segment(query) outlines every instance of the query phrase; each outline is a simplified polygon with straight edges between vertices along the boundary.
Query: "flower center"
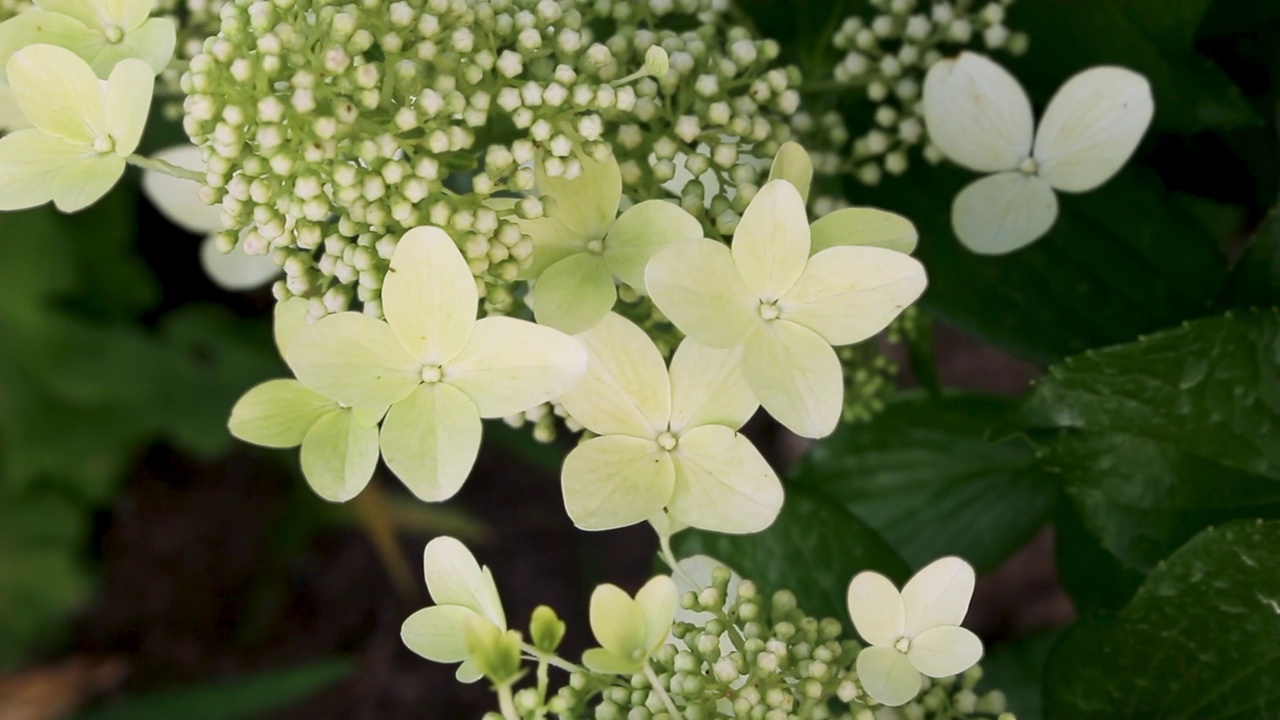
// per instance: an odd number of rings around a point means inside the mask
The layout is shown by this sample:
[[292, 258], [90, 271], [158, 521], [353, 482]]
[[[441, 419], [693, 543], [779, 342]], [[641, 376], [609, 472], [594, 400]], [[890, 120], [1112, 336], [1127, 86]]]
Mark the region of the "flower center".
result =
[[759, 307], [759, 314], [762, 319], [769, 321], [778, 319], [780, 315], [780, 310], [775, 302], [766, 302], [762, 301]]
[[903, 636], [898, 639], [894, 644], [894, 648], [901, 653], [906, 653], [909, 651], [911, 644], [910, 638]]
[[433, 383], [437, 383], [441, 381], [443, 377], [443, 371], [441, 366], [435, 365], [423, 366], [421, 373], [422, 381], [429, 384]]
[[599, 254], [603, 252], [604, 247], [602, 239], [595, 239], [587, 241], [585, 248], [588, 253]]
[[1038, 173], [1038, 162], [1032, 157], [1028, 157], [1022, 161], [1018, 169], [1021, 172], [1027, 175], [1034, 175]]
[[95, 139], [93, 143], [93, 149], [96, 153], [103, 154], [107, 154], [113, 152], [115, 148], [114, 140], [109, 136], [104, 135]]
[[124, 38], [124, 33], [122, 29], [114, 25], [108, 25], [103, 28], [103, 34], [110, 43], [116, 44], [121, 42]]
[[656, 438], [657, 444], [666, 451], [672, 451], [677, 447], [678, 441], [675, 435], [670, 432], [664, 432]]

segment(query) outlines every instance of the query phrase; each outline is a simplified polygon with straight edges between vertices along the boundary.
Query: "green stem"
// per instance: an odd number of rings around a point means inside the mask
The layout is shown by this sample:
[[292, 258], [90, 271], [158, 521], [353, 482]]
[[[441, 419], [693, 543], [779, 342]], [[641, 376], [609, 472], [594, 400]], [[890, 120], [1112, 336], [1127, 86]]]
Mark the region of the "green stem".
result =
[[696, 589], [700, 587], [700, 584], [687, 574], [679, 565], [671, 546], [671, 536], [659, 533], [660, 551], [660, 556], [663, 560], [672, 570], [674, 574], [684, 580], [692, 587]]
[[165, 161], [134, 154], [127, 157], [127, 162], [137, 167], [183, 179], [190, 180], [201, 184], [205, 183], [205, 174], [174, 165]]
[[506, 682], [496, 687], [499, 699], [500, 710], [505, 720], [520, 720], [520, 716], [516, 710], [514, 703], [513, 695], [510, 682]]
[[567, 661], [553, 654], [544, 653], [528, 643], [522, 643], [521, 647], [524, 652], [540, 662], [544, 662], [559, 669], [569, 672], [574, 672], [585, 673], [586, 669], [580, 666]]
[[673, 720], [683, 720], [681, 713], [662, 686], [659, 678], [646, 659], [644, 669], [645, 675], [648, 679], [654, 691], [663, 703], [672, 719]]

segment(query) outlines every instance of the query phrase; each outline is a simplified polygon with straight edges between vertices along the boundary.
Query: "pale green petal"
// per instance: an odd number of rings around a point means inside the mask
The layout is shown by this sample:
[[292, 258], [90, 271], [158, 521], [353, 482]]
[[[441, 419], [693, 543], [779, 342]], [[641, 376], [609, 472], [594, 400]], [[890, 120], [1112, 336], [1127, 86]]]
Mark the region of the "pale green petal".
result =
[[611, 156], [606, 162], [598, 162], [583, 153], [576, 154], [582, 166], [582, 173], [571, 181], [562, 177], [552, 178], [544, 174], [542, 161], [536, 164], [536, 185], [539, 193], [553, 197], [555, 201], [555, 209], [551, 216], [560, 221], [575, 234], [586, 239], [603, 239], [617, 216], [622, 194], [621, 173], [616, 159]]
[[550, 266], [572, 255], [586, 251], [587, 238], [579, 235], [555, 218], [540, 218], [531, 220], [516, 219], [523, 233], [529, 236], [533, 246], [528, 266], [522, 269], [519, 274], [519, 279], [536, 279]]
[[780, 481], [768, 463], [746, 437], [727, 427], [718, 424], [693, 428], [681, 436], [673, 457], [676, 473], [676, 484], [669, 506], [670, 513], [676, 520], [694, 527], [717, 532], [738, 534], [759, 532], [772, 524], [783, 504], [783, 489]]
[[809, 194], [813, 176], [813, 167], [811, 158], [800, 144], [793, 142], [786, 142], [779, 149], [772, 164], [768, 180], [786, 180], [794, 185], [800, 193], [802, 200], [807, 201]]
[[767, 412], [794, 433], [803, 437], [820, 438], [833, 432], [840, 418], [843, 402], [843, 377], [840, 362], [831, 346], [815, 332], [782, 319], [766, 324], [748, 339], [744, 356], [744, 372], [749, 386]]
[[34, 0], [35, 6], [50, 13], [57, 13], [74, 19], [84, 25], [94, 28], [99, 28], [102, 23], [104, 14], [101, 0]]
[[816, 332], [830, 344], [839, 346], [858, 342], [879, 333], [906, 308], [922, 295], [927, 285], [925, 269], [920, 262], [906, 254], [878, 247], [834, 247], [815, 255], [794, 287], [778, 303], [781, 318], [800, 324]]
[[592, 330], [576, 337], [587, 349], [589, 359], [586, 374], [582, 381], [561, 396], [560, 401], [572, 417], [591, 431], [601, 435], [621, 434], [650, 440], [667, 429], [671, 411], [671, 388], [666, 367], [659, 351], [647, 334], [632, 322], [612, 312]]
[[436, 227], [417, 227], [404, 234], [395, 248], [381, 294], [382, 309], [389, 325], [405, 348], [423, 363], [441, 365], [454, 358], [467, 343], [475, 323], [479, 300], [475, 280], [462, 254], [448, 234]]
[[553, 400], [580, 382], [587, 370], [588, 352], [578, 340], [555, 329], [508, 317], [492, 316], [478, 321], [468, 343], [454, 361], [444, 367], [444, 381], [465, 393], [475, 404], [482, 418], [505, 417]]
[[645, 611], [633, 598], [617, 586], [610, 584], [603, 584], [596, 587], [591, 596], [589, 610], [589, 620], [594, 637], [604, 649], [622, 657], [643, 660], [636, 655], [642, 654], [648, 649], [645, 645], [647, 632]]
[[975, 573], [973, 568], [961, 558], [950, 556], [938, 559], [915, 574], [902, 589], [902, 596], [905, 609], [906, 635], [913, 636], [930, 628], [940, 626], [960, 625], [966, 615], [975, 585]]
[[847, 608], [858, 634], [868, 643], [875, 646], [890, 647], [905, 634], [905, 611], [901, 595], [897, 589], [887, 577], [872, 571], [864, 571], [854, 577], [847, 591]]
[[11, 89], [7, 84], [0, 83], [0, 134], [30, 128], [31, 124], [26, 118], [16, 100]]
[[36, 128], [73, 143], [92, 144], [94, 140], [107, 134], [109, 127], [103, 89], [89, 65], [69, 50], [51, 45], [36, 45], [26, 47], [14, 53], [7, 63], [9, 83], [26, 116]]
[[605, 674], [632, 675], [643, 670], [643, 665], [641, 661], [621, 657], [603, 648], [591, 648], [583, 653], [582, 662], [591, 672]]
[[863, 688], [873, 699], [886, 706], [895, 707], [908, 703], [918, 695], [922, 686], [922, 676], [911, 664], [905, 654], [891, 648], [873, 646], [862, 649], [857, 656], [856, 667], [858, 678]]
[[1005, 172], [978, 179], [961, 190], [954, 200], [952, 208], [952, 224], [959, 241], [977, 254], [996, 255], [1008, 253], [1022, 248], [1040, 238], [1051, 229], [1058, 215], [1058, 201], [1052, 187], [1042, 178], [1017, 172]]
[[571, 334], [576, 334], [590, 329], [600, 322], [611, 310], [617, 298], [617, 292], [613, 276], [600, 254], [578, 253], [554, 263], [540, 275], [533, 290], [533, 306], [537, 322]]
[[474, 464], [480, 445], [482, 426], [477, 408], [463, 392], [445, 383], [423, 384], [404, 400], [394, 405], [386, 415], [381, 436], [382, 453], [387, 465], [415, 496], [424, 501], [437, 502], [449, 499], [462, 487]]
[[55, 182], [62, 172], [87, 157], [89, 152], [85, 146], [72, 144], [36, 129], [20, 130], [0, 139], [0, 211], [17, 210], [41, 205], [53, 199]]
[[431, 661], [442, 663], [451, 663], [465, 661], [469, 656], [465, 635], [465, 630], [468, 620], [478, 614], [464, 607], [450, 605], [423, 608], [412, 614], [402, 625], [401, 638], [404, 645], [417, 654]]
[[[220, 205], [208, 205], [200, 197], [200, 184], [192, 180], [181, 178], [147, 169], [142, 175], [142, 187], [145, 195], [167, 220], [193, 234], [202, 235], [216, 232], [222, 229], [221, 217], [222, 209]], [[182, 168], [204, 173], [206, 166], [200, 149], [189, 143], [168, 148], [153, 154], [154, 158]]]
[[[49, 12], [24, 12], [0, 24], [0, 83], [4, 82], [7, 75], [7, 63], [14, 53], [27, 46], [38, 44], [51, 45], [77, 51], [102, 40], [100, 33], [79, 20], [62, 14]], [[68, 0], [79, 4], [82, 0]]]
[[112, 154], [107, 154], [82, 158], [59, 173], [52, 183], [53, 201], [58, 209], [65, 213], [77, 212], [95, 203], [111, 190], [124, 174], [126, 163], [125, 158]]
[[671, 361], [669, 373], [671, 385], [672, 405], [670, 429], [678, 434], [687, 428], [711, 424], [722, 425], [736, 430], [746, 423], [760, 405], [748, 387], [742, 368], [742, 348], [716, 349], [705, 346], [692, 339], [685, 339], [677, 349]]
[[811, 225], [811, 255], [835, 246], [876, 246], [909, 254], [917, 247], [918, 233], [911, 221], [900, 215], [869, 207], [854, 207], [841, 209], [824, 216]]
[[646, 651], [652, 652], [665, 643], [671, 632], [674, 617], [679, 601], [679, 593], [675, 582], [667, 575], [658, 575], [649, 580], [636, 594], [635, 601], [644, 614], [646, 630], [644, 645]]
[[954, 626], [939, 626], [924, 631], [911, 640], [910, 648], [907, 654], [908, 659], [917, 670], [925, 675], [936, 678], [946, 677], [960, 674], [976, 664], [984, 654], [981, 640], [972, 632], [962, 627]]
[[176, 27], [172, 21], [166, 18], [151, 18], [136, 29], [128, 33], [121, 45], [130, 55], [147, 63], [156, 75], [160, 74], [169, 64], [175, 52], [177, 36]]
[[321, 498], [333, 502], [345, 502], [355, 497], [367, 486], [377, 465], [379, 456], [378, 431], [376, 424], [366, 424], [352, 409], [338, 409], [319, 419], [307, 434], [301, 446], [301, 465], [304, 476], [310, 486]]
[[486, 618], [502, 631], [507, 629], [505, 615], [492, 575], [482, 568], [465, 545], [452, 537], [440, 536], [429, 542], [424, 551], [424, 575], [431, 598], [438, 605], [456, 605], [472, 610]]
[[282, 357], [287, 356], [287, 350], [299, 332], [308, 325], [309, 309], [309, 303], [305, 298], [295, 297], [276, 303], [273, 313], [273, 336], [278, 351]]
[[604, 243], [604, 258], [613, 275], [632, 287], [643, 289], [645, 268], [655, 254], [674, 243], [703, 239], [702, 225], [698, 220], [676, 204], [661, 200], [647, 200], [628, 209], [612, 224]]
[[132, 31], [145, 22], [151, 13], [154, 0], [90, 0], [100, 7], [100, 13], [109, 21], [126, 31]]
[[473, 660], [467, 659], [460, 664], [455, 674], [455, 679], [462, 684], [469, 684], [479, 681], [483, 676], [483, 672]]
[[759, 298], [768, 301], [776, 300], [789, 290], [804, 270], [810, 254], [811, 235], [804, 202], [795, 186], [785, 181], [776, 180], [766, 184], [751, 201], [743, 215], [734, 234], [731, 250], [733, 259], [745, 282]]
[[687, 335], [708, 346], [722, 348], [734, 347], [742, 343], [755, 325], [759, 323], [759, 298], [748, 288], [734, 264], [729, 248], [721, 243], [706, 238], [671, 246], [656, 255], [646, 269], [646, 288], [659, 310]]
[[280, 275], [282, 270], [269, 255], [249, 255], [238, 245], [229, 253], [223, 253], [218, 248], [214, 236], [207, 236], [202, 241], [200, 247], [200, 260], [202, 268], [211, 281], [221, 289], [231, 291], [243, 291], [261, 287]]
[[271, 448], [288, 448], [300, 445], [310, 430], [322, 416], [338, 408], [336, 403], [292, 379], [276, 379], [257, 385], [244, 394], [233, 407], [228, 425], [232, 435], [247, 442]]
[[922, 108], [930, 140], [952, 161], [979, 172], [996, 172], [1016, 169], [1031, 152], [1034, 124], [1030, 101], [1017, 80], [1005, 69], [985, 56], [963, 51], [958, 57], [941, 60], [931, 67], [924, 82]]
[[122, 156], [130, 155], [136, 150], [146, 125], [155, 83], [155, 77], [150, 67], [143, 60], [125, 59], [115, 66], [108, 79], [105, 97], [107, 126], [115, 145], [115, 153]]
[[675, 472], [670, 455], [653, 441], [617, 435], [608, 435], [584, 441], [567, 456], [562, 467], [562, 488], [567, 512], [577, 527], [586, 530], [609, 530], [642, 522], [661, 511], [670, 499], [675, 482]]
[[421, 364], [405, 350], [386, 323], [359, 312], [345, 312], [327, 316], [301, 329], [286, 350], [286, 362], [303, 383], [345, 405], [372, 407], [392, 405], [408, 396], [421, 381]]

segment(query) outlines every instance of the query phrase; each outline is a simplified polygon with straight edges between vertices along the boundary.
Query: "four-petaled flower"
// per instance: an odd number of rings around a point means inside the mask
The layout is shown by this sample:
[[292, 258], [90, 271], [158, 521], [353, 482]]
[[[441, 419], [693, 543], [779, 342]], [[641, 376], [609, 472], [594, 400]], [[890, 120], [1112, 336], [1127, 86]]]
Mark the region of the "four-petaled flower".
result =
[[[714, 348], [744, 348], [743, 365], [746, 382], [765, 409], [791, 431], [806, 437], [823, 437], [835, 429], [843, 404], [842, 367], [832, 346], [855, 343], [878, 333], [923, 292], [927, 281], [923, 266], [908, 255], [888, 248], [860, 244], [859, 222], [881, 213], [867, 208], [829, 216], [810, 229], [802, 196], [793, 183], [782, 179], [769, 181], [749, 204], [737, 228], [731, 247], [708, 239], [674, 245], [655, 255], [646, 271], [647, 289], [658, 308], [692, 339]], [[896, 216], [875, 225], [897, 226]]]
[[119, 62], [128, 59], [137, 59], [145, 62], [156, 76], [170, 64], [176, 45], [176, 27], [172, 21], [164, 18], [150, 18], [154, 0], [34, 0], [35, 9], [21, 13], [0, 25], [0, 64], [5, 63], [12, 54], [24, 47], [35, 44], [49, 44], [67, 49], [86, 61], [98, 77], [107, 78]]
[[562, 485], [567, 512], [580, 529], [601, 530], [631, 525], [661, 515], [666, 535], [689, 526], [729, 533], [757, 532], [771, 524], [782, 506], [783, 492], [779, 479], [751, 442], [737, 431], [758, 407], [741, 374], [740, 351], [711, 349], [687, 338], [678, 348], [668, 370], [655, 344], [641, 328], [612, 312], [592, 330], [578, 336], [591, 354], [587, 374], [581, 383], [559, 399], [572, 417], [600, 437], [585, 441], [568, 455], [562, 469]]
[[669, 576], [657, 576], [650, 580], [633, 598], [616, 586], [608, 584], [598, 586], [591, 596], [589, 612], [590, 623], [594, 636], [601, 647], [589, 649], [583, 655], [583, 664], [593, 672], [629, 675], [643, 670], [650, 655], [665, 643], [671, 631], [678, 600], [677, 586]]
[[1052, 98], [1036, 131], [1030, 101], [1018, 81], [1001, 66], [982, 55], [964, 52], [957, 58], [940, 61], [931, 68], [924, 83], [923, 109], [930, 140], [951, 160], [969, 169], [992, 174], [967, 185], [954, 200], [951, 220], [958, 239], [977, 254], [1001, 254], [1020, 249], [1044, 235], [1053, 226], [1059, 210], [1055, 191], [1081, 194], [1107, 182], [1132, 155], [1152, 119], [1155, 107], [1148, 81], [1138, 73], [1119, 67], [1093, 67], [1070, 78]]
[[611, 156], [603, 163], [581, 154], [582, 174], [573, 180], [547, 177], [539, 163], [537, 181], [539, 192], [554, 199], [555, 209], [550, 217], [522, 222], [522, 229], [533, 241], [531, 264], [522, 275], [536, 279], [533, 302], [537, 322], [571, 333], [578, 333], [594, 327], [613, 307], [617, 299], [616, 279], [643, 290], [645, 265], [654, 254], [670, 244], [703, 238], [702, 228], [697, 219], [673, 203], [659, 200], [643, 201], [617, 216], [623, 194], [618, 162]]
[[507, 317], [476, 319], [479, 297], [476, 281], [459, 249], [442, 229], [421, 226], [406, 233], [395, 248], [381, 294], [385, 322], [355, 311], [329, 315], [303, 329], [287, 349], [286, 358], [301, 382], [347, 406], [373, 408], [390, 405], [380, 433], [381, 452], [389, 468], [422, 501], [443, 501], [459, 491], [476, 460], [481, 438], [481, 419], [510, 416], [554, 399], [579, 382], [587, 367], [587, 353], [579, 342], [560, 331]]
[[900, 706], [914, 699], [922, 687], [921, 673], [935, 679], [959, 674], [976, 664], [984, 652], [978, 636], [960, 625], [967, 611], [975, 583], [974, 571], [968, 563], [958, 557], [944, 557], [923, 568], [909, 580], [900, 594], [888, 578], [868, 570], [854, 577], [848, 589], [848, 610], [858, 632], [870, 645], [859, 653], [856, 660], [858, 678], [866, 692], [878, 702], [891, 706]]

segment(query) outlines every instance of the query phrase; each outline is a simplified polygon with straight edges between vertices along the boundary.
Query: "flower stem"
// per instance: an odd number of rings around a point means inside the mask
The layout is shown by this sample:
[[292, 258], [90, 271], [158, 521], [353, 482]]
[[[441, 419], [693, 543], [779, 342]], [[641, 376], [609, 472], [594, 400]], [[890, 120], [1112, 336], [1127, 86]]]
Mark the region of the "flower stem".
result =
[[522, 643], [521, 649], [539, 662], [545, 662], [549, 665], [568, 672], [577, 672], [586, 673], [585, 668], [567, 661], [553, 654], [544, 653], [528, 643]]
[[496, 688], [499, 700], [500, 710], [505, 720], [520, 720], [520, 717], [515, 707], [512, 690], [510, 681], [497, 686]]
[[654, 691], [663, 703], [673, 720], [683, 720], [681, 713], [662, 686], [659, 678], [646, 659], [644, 669], [645, 675], [648, 679]]
[[177, 166], [165, 161], [135, 154], [127, 157], [127, 162], [142, 169], [157, 172], [179, 178], [193, 181], [202, 184], [206, 181], [203, 173], [198, 172]]
[[663, 560], [672, 570], [673, 574], [679, 577], [689, 584], [692, 588], [700, 588], [700, 584], [687, 574], [679, 565], [671, 546], [671, 536], [659, 533], [660, 551], [660, 556]]

